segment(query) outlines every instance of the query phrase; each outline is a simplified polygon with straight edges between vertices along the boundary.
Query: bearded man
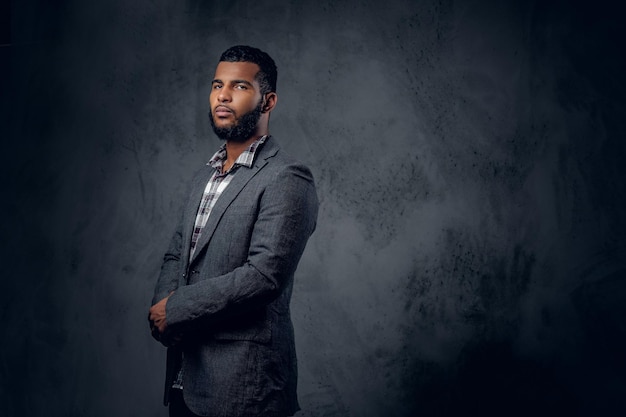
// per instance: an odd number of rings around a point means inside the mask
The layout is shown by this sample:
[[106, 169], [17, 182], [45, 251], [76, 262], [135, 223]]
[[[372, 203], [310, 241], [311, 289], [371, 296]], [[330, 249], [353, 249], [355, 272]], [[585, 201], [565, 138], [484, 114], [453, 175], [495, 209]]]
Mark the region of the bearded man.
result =
[[297, 375], [295, 344], [289, 306], [295, 271], [308, 239], [316, 227], [318, 204], [313, 178], [309, 169], [286, 154], [269, 134], [269, 117], [277, 102], [276, 86], [277, 72], [273, 59], [261, 50], [247, 46], [235, 46], [222, 53], [214, 75], [210, 97], [210, 118], [215, 134], [225, 142], [191, 183], [189, 198], [164, 258], [149, 312], [149, 320], [153, 336], [168, 348], [164, 403], [169, 406], [170, 416], [291, 416], [299, 409], [296, 393]]

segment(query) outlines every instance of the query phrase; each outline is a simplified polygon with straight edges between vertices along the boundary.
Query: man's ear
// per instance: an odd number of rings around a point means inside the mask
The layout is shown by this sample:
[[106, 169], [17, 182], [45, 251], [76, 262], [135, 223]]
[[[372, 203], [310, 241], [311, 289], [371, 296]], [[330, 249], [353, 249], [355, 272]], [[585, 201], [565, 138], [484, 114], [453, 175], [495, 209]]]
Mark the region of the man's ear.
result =
[[276, 105], [277, 101], [277, 94], [274, 92], [269, 92], [271, 93], [266, 93], [263, 101], [262, 112], [262, 113], [266, 113], [271, 112]]

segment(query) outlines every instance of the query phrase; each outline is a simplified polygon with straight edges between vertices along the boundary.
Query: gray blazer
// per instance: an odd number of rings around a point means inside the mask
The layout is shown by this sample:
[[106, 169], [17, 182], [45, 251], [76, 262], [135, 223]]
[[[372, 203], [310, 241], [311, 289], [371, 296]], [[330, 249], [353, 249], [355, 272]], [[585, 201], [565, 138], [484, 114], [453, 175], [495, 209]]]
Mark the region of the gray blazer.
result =
[[252, 168], [240, 167], [216, 203], [198, 242], [193, 259], [189, 259], [191, 235], [202, 193], [215, 168], [208, 166], [198, 173], [192, 183], [190, 196], [164, 259], [152, 302], [156, 303], [175, 290], [166, 305], [167, 332], [159, 339], [169, 347], [166, 380], [165, 405], [169, 402], [169, 391], [177, 369], [181, 363], [184, 371], [183, 391], [186, 404], [196, 414], [207, 416], [292, 416], [299, 408], [296, 395], [297, 373], [293, 328], [289, 308], [295, 270], [309, 237], [315, 229], [318, 204], [313, 178], [308, 168], [298, 163], [281, 151], [273, 138], [269, 138], [258, 151]]

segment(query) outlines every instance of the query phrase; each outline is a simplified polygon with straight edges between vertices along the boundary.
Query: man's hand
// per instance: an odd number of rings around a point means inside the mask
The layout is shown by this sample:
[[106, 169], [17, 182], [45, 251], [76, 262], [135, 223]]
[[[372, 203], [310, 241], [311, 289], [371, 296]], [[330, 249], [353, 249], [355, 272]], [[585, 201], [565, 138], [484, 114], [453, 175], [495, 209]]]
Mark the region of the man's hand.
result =
[[168, 296], [157, 303], [150, 308], [149, 313], [149, 319], [151, 323], [151, 327], [154, 334], [156, 329], [161, 336], [164, 333], [167, 327], [166, 314], [166, 305], [169, 298], [173, 293], [172, 291]]

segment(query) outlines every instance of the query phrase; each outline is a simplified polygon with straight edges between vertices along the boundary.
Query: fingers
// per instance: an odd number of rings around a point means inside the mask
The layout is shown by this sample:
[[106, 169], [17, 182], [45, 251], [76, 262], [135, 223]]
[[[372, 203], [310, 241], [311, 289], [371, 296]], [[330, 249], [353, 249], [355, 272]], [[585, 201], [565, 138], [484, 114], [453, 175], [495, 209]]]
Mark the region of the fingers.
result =
[[153, 335], [158, 334], [162, 335], [165, 331], [167, 327], [167, 324], [164, 322], [160, 322], [162, 323], [155, 323], [151, 325], [151, 331]]
[[166, 317], [159, 316], [154, 320], [154, 324], [157, 328], [161, 334], [162, 333], [163, 333], [167, 327], [167, 322], [165, 318]]
[[153, 333], [157, 331], [162, 335], [165, 331], [167, 327], [166, 316], [166, 305], [168, 298], [173, 294], [171, 293], [165, 298], [160, 301], [154, 305], [149, 309], [149, 314], [148, 318], [151, 325], [151, 329]]
[[152, 332], [157, 331], [162, 334], [166, 327], [166, 321], [164, 316], [155, 311], [151, 308], [148, 318]]
[[167, 326], [165, 319], [161, 321], [155, 323], [160, 333], [164, 333], [165, 330]]

